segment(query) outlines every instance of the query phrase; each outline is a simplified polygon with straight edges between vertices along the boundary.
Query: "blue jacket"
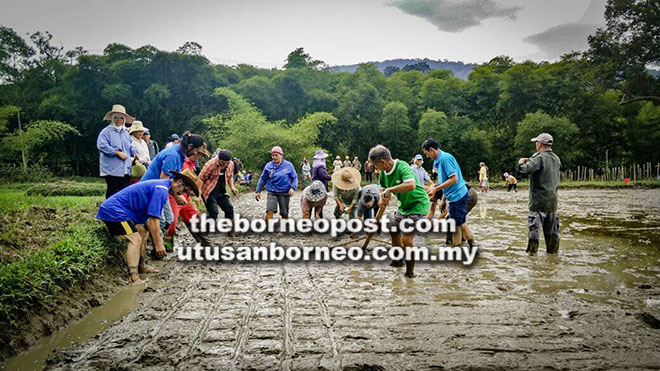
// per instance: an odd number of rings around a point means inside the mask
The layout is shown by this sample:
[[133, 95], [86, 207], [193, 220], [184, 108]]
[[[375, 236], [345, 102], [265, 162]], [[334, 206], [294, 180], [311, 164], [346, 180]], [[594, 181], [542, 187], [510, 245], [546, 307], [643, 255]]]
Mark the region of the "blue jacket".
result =
[[169, 176], [172, 176], [171, 171], [181, 171], [183, 165], [186, 157], [181, 148], [181, 144], [177, 144], [169, 147], [158, 153], [158, 154], [152, 161], [146, 172], [141, 179], [140, 181], [160, 179], [161, 172]]
[[269, 162], [264, 168], [259, 179], [256, 190], [257, 193], [261, 192], [265, 184], [268, 192], [281, 193], [285, 193], [289, 192], [289, 189], [296, 189], [298, 184], [298, 176], [294, 167], [289, 161], [283, 159], [281, 165], [275, 165], [273, 161]]
[[[104, 176], [108, 175], [113, 176], [122, 177], [130, 174], [133, 156], [139, 152], [131, 145], [132, 141], [131, 137], [125, 127], [118, 132], [112, 123], [100, 131], [97, 140], [97, 146], [100, 155], [99, 159], [100, 169], [100, 175]], [[128, 156], [126, 160], [123, 160], [114, 153], [119, 150]]]

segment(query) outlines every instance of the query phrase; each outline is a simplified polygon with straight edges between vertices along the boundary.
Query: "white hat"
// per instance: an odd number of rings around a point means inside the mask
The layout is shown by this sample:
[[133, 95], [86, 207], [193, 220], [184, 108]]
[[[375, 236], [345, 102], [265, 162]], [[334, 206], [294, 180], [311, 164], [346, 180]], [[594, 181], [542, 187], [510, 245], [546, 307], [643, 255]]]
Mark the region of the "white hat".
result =
[[141, 131], [143, 132], [148, 131], [148, 128], [144, 127], [142, 122], [136, 120], [135, 122], [134, 120], [128, 131], [129, 131], [129, 134], [133, 134], [132, 133], [137, 131]]

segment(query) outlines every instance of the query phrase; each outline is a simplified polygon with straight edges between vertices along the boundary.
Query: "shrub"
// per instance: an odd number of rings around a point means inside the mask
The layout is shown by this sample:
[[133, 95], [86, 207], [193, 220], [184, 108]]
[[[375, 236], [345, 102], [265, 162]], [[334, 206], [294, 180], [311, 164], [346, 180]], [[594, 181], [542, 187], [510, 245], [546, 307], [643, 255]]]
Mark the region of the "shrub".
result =
[[30, 188], [28, 190], [26, 194], [29, 196], [41, 195], [39, 196], [101, 196], [105, 194], [106, 186], [102, 183], [65, 182], [47, 183], [36, 184]]

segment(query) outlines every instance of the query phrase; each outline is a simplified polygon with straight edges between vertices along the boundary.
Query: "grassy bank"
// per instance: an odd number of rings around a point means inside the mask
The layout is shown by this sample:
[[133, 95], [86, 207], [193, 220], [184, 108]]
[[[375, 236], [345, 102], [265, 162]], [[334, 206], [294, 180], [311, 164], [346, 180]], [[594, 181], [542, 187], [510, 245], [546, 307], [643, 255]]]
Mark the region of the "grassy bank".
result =
[[[0, 255], [0, 325], [13, 327], [28, 313], [47, 306], [62, 292], [77, 282], [83, 282], [91, 277], [111, 258], [122, 251], [119, 241], [109, 236], [103, 224], [97, 221], [94, 216], [97, 205], [103, 198], [99, 196], [43, 196], [28, 190], [36, 186], [29, 184], [2, 184], [0, 188], [0, 209], [2, 216], [0, 222], [0, 244], [2, 248]], [[99, 183], [81, 183], [73, 184], [76, 190], [85, 189], [94, 189]]]

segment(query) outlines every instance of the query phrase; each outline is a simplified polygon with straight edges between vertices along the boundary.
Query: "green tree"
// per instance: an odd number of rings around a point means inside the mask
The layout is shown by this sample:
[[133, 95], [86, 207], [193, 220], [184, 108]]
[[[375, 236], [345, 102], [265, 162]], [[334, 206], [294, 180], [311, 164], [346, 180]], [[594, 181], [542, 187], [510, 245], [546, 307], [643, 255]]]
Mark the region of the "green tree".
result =
[[598, 70], [596, 77], [608, 88], [614, 88], [623, 91], [621, 105], [637, 101], [649, 101], [660, 102], [660, 80], [648, 73], [647, 66], [660, 66], [660, 2], [645, 0], [608, 0], [605, 12], [606, 28], [598, 30], [594, 35], [589, 37], [590, 49], [587, 53], [587, 57], [595, 64]]
[[69, 140], [71, 136], [79, 136], [80, 132], [70, 125], [62, 122], [42, 120], [39, 120], [26, 125], [25, 130], [18, 129], [12, 133], [4, 137], [0, 143], [1, 151], [6, 158], [16, 157], [24, 149], [26, 157], [26, 168], [31, 162], [42, 163], [48, 158], [52, 164], [52, 160], [58, 161], [62, 160], [62, 156], [66, 156], [66, 147], [61, 144]]
[[325, 66], [324, 62], [319, 60], [315, 60], [308, 54], [304, 50], [304, 48], [300, 47], [291, 52], [287, 57], [286, 62], [284, 66], [285, 69], [298, 68], [321, 68]]
[[578, 154], [576, 149], [573, 144], [578, 135], [579, 130], [575, 124], [571, 123], [568, 119], [561, 117], [553, 117], [539, 110], [538, 112], [526, 114], [524, 119], [518, 123], [517, 134], [515, 138], [515, 148], [519, 157], [529, 157], [535, 150], [531, 139], [542, 133], [548, 133], [552, 135], [554, 140], [553, 149], [560, 157], [564, 166], [574, 165], [573, 161]]
[[408, 109], [402, 102], [390, 102], [385, 105], [383, 111], [382, 120], [379, 127], [379, 131], [381, 138], [381, 142], [388, 147], [394, 156], [408, 160], [413, 149], [413, 143], [410, 139], [414, 137], [414, 132], [410, 125], [408, 115]]

